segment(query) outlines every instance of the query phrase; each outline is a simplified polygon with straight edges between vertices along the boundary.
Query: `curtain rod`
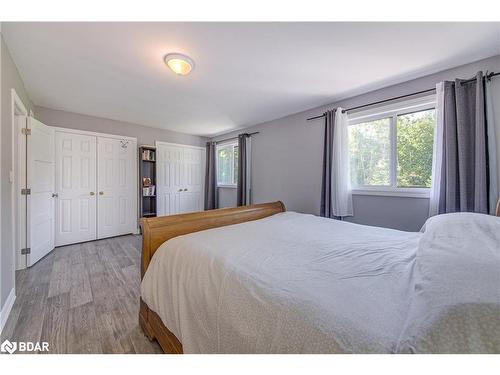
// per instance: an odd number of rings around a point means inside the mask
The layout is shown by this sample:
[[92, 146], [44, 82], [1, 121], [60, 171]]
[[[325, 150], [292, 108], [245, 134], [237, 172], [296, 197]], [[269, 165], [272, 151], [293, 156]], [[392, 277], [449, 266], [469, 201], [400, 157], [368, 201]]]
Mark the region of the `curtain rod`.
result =
[[[229, 138], [216, 141], [214, 142], [217, 144], [229, 141], [229, 140], [233, 140], [238, 139], [238, 136], [234, 137]], [[250, 133], [240, 133], [242, 134], [246, 134], [250, 136], [257, 134], [259, 134], [259, 132], [254, 132]]]
[[[425, 93], [434, 91], [437, 89], [433, 88], [416, 92], [387, 99], [358, 106], [349, 108], [342, 110], [343, 113], [354, 110], [370, 106], [400, 99], [407, 97]], [[494, 77], [500, 75], [500, 73], [496, 73], [492, 72], [492, 73], [487, 74], [483, 77], [489, 80]], [[325, 117], [325, 112], [321, 115], [315, 116], [307, 119], [307, 121], [313, 120]], [[477, 79], [473, 78], [468, 80], [462, 81], [462, 84], [473, 82]]]

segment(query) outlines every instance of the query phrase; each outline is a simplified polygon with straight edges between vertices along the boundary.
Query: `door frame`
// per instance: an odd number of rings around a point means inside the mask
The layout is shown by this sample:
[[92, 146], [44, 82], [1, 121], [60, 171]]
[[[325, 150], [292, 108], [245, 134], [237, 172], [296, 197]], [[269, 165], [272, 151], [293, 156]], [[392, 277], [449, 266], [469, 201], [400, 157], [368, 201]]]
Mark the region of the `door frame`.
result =
[[[53, 128], [55, 132], [62, 132], [81, 135], [94, 136], [97, 138], [96, 147], [96, 166], [95, 164], [96, 175], [98, 172], [98, 161], [99, 157], [98, 146], [98, 138], [100, 137], [123, 140], [127, 140], [135, 143], [137, 149], [138, 145], [138, 141], [136, 137], [132, 137], [113, 134], [104, 133], [82, 130], [70, 128], [58, 127], [54, 126]], [[136, 193], [136, 201], [135, 205], [136, 217], [136, 228], [134, 234], [139, 234], [139, 197]], [[138, 153], [136, 149], [135, 154], [135, 186], [138, 187], [139, 186]], [[96, 198], [96, 216], [98, 212], [98, 206], [99, 202]], [[96, 237], [98, 234], [98, 222], [96, 219]], [[97, 183], [97, 174], [96, 176], [96, 185]]]
[[[11, 183], [12, 181], [11, 196], [11, 214], [13, 246], [14, 258], [14, 270], [18, 270], [26, 268], [27, 264], [27, 255], [21, 255], [21, 248], [26, 247], [26, 221], [27, 217], [26, 204], [26, 196], [21, 195], [21, 188], [26, 186], [26, 135], [22, 135], [22, 128], [27, 128], [28, 124], [28, 112], [26, 107], [14, 88], [11, 88], [11, 119], [12, 135], [11, 140], [12, 146]], [[24, 116], [24, 121], [19, 121], [19, 116]]]
[[[201, 165], [202, 163], [201, 172], [201, 206], [203, 211], [205, 195], [205, 183], [206, 161], [206, 148], [201, 146], [196, 146], [184, 144], [175, 143], [162, 141], [155, 141], [155, 146], [158, 151], [158, 146], [172, 146], [188, 148], [197, 149], [202, 151], [202, 158]], [[158, 164], [158, 155], [156, 161]], [[157, 204], [157, 211], [158, 209], [158, 202]]]

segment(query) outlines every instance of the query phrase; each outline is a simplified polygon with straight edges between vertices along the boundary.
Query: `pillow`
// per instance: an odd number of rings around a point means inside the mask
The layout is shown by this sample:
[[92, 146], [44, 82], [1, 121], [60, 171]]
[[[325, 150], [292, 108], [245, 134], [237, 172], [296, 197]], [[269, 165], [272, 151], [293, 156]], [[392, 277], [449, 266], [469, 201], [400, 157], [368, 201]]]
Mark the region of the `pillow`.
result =
[[467, 213], [456, 213], [435, 216], [427, 220], [423, 228], [423, 235], [418, 246], [414, 273], [414, 291], [406, 322], [396, 351], [404, 353], [500, 353], [500, 218], [481, 214]]

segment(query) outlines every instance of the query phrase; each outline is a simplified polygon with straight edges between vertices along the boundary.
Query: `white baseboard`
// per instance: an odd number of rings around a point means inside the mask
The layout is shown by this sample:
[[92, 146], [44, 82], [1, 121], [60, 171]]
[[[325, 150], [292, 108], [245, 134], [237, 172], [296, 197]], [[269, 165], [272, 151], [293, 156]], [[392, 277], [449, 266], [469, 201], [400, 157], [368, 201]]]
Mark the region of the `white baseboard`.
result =
[[0, 312], [0, 335], [3, 330], [15, 301], [16, 297], [14, 288], [12, 288], [6, 301]]

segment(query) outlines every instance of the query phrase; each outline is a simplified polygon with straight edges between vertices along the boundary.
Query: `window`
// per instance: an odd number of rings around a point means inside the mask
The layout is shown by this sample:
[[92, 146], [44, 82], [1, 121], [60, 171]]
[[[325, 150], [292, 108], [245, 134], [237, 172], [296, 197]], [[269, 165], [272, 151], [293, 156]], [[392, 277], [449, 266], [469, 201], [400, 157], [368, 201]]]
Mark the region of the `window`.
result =
[[232, 143], [225, 143], [217, 146], [217, 186], [223, 186], [234, 187], [237, 185], [238, 171], [238, 142]]
[[349, 139], [349, 152], [351, 181], [354, 192], [366, 194], [403, 195], [427, 196], [431, 185], [433, 142], [435, 121], [434, 96], [432, 96], [373, 110], [350, 116], [348, 133]]

